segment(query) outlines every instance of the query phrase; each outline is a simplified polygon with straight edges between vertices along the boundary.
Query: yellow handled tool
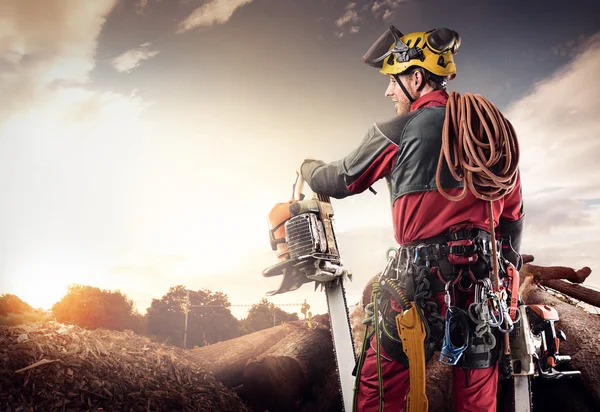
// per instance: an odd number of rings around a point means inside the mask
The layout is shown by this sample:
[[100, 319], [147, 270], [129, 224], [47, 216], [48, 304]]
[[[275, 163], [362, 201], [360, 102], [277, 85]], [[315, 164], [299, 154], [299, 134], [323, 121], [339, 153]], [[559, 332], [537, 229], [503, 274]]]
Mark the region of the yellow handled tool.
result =
[[410, 309], [396, 316], [396, 322], [398, 333], [403, 345], [403, 349], [407, 356], [409, 361], [410, 383], [410, 389], [408, 396], [406, 410], [408, 412], [428, 412], [428, 400], [426, 394], [426, 366], [424, 348], [424, 343], [426, 336], [425, 328], [421, 319], [413, 303]]

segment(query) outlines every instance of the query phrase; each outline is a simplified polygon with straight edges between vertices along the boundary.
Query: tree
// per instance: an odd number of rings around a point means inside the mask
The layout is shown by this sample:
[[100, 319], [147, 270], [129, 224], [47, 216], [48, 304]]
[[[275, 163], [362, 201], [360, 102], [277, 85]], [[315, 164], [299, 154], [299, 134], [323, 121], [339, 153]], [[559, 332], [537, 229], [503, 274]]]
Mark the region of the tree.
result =
[[263, 298], [256, 304], [252, 305], [247, 317], [242, 321], [243, 328], [249, 333], [261, 330], [275, 326], [285, 322], [293, 321], [299, 319], [297, 313], [289, 313], [284, 311], [269, 301], [265, 298]]
[[240, 335], [238, 321], [231, 313], [227, 295], [221, 292], [213, 292], [207, 289], [195, 291], [187, 290], [185, 286], [179, 285], [170, 288], [168, 292], [159, 299], [153, 299], [151, 305], [147, 310], [146, 316], [148, 334], [155, 336], [159, 339], [168, 341], [175, 345], [183, 347], [185, 328], [185, 312], [188, 310], [186, 347], [202, 346], [234, 338]]
[[15, 295], [11, 294], [2, 294], [0, 297], [0, 315], [5, 316], [10, 313], [16, 314], [20, 314], [24, 313], [33, 312], [33, 308], [28, 304]]
[[140, 315], [135, 312], [133, 302], [119, 291], [111, 291], [83, 285], [74, 284], [69, 287], [66, 295], [52, 307], [56, 320], [63, 323], [74, 324], [84, 328], [91, 329], [102, 328], [121, 331], [125, 329], [132, 329], [139, 332], [139, 319]]

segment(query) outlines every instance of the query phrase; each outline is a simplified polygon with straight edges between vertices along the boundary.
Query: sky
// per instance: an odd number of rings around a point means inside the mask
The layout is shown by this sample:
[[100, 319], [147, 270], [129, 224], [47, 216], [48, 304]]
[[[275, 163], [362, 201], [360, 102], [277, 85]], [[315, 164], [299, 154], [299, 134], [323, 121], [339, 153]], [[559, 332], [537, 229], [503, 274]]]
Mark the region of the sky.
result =
[[[463, 42], [455, 58], [458, 74], [449, 84], [449, 91], [480, 93], [496, 104], [513, 124], [519, 137], [526, 222], [522, 252], [534, 255], [539, 265], [591, 266], [589, 284], [600, 287], [600, 122], [597, 108], [600, 103], [600, 6], [596, 0], [549, 1], [421, 0], [359, 2], [337, 0], [61, 0], [0, 0], [0, 230], [0, 293], [14, 293], [35, 307], [49, 308], [65, 294], [69, 284], [76, 283], [124, 292], [143, 314], [150, 303], [176, 285], [225, 292], [233, 305], [251, 305], [280, 283], [278, 278], [265, 279], [261, 271], [277, 261], [268, 243], [267, 214], [276, 203], [289, 200], [296, 170], [307, 156], [332, 161], [343, 157], [358, 145], [372, 123], [394, 117], [394, 104], [383, 96], [388, 79], [359, 60], [373, 41], [392, 24], [405, 33], [448, 27], [460, 33]], [[388, 195], [384, 182], [376, 183], [375, 191], [333, 202], [338, 239], [345, 266], [353, 271], [353, 282], [346, 286], [349, 303], [358, 301], [365, 282], [385, 266], [385, 251], [394, 245]], [[310, 303], [313, 313], [326, 313], [325, 296], [307, 284], [299, 290], [268, 299], [279, 304]], [[233, 314], [243, 318], [248, 307], [234, 306]]]

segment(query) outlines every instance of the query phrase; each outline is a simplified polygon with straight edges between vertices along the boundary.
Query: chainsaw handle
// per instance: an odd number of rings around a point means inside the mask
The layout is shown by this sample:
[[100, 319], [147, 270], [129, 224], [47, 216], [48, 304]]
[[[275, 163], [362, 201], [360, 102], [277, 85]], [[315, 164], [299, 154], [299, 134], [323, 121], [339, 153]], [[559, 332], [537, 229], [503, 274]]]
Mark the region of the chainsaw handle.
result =
[[299, 168], [296, 172], [297, 175], [296, 180], [293, 186], [293, 200], [297, 201], [301, 200], [301, 196], [303, 191], [304, 186], [304, 182], [305, 182], [300, 170]]

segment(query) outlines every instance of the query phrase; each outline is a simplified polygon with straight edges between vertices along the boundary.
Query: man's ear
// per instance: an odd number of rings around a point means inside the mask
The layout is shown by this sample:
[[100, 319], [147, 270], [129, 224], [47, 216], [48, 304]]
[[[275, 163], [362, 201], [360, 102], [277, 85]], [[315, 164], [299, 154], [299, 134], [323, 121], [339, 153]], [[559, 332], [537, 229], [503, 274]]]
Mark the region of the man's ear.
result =
[[421, 91], [425, 85], [425, 83], [424, 85], [425, 79], [423, 73], [421, 70], [417, 69], [414, 73], [415, 75], [414, 82], [415, 80], [415, 86], [418, 91]]

